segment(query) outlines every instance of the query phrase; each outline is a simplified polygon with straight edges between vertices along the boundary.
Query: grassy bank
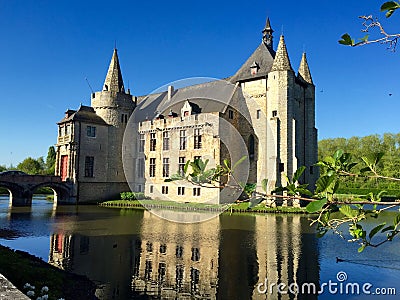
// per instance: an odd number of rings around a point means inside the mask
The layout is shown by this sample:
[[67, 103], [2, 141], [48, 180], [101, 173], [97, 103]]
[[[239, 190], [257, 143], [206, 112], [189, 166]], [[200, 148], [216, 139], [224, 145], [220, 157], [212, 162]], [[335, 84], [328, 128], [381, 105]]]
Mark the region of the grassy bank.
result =
[[11, 249], [0, 245], [0, 272], [14, 284], [17, 288], [26, 293], [24, 286], [27, 283], [36, 287], [35, 292], [39, 297], [41, 288], [45, 286], [49, 288], [48, 294], [50, 299], [58, 299], [63, 298], [67, 300], [72, 299], [76, 300], [79, 299], [85, 300], [96, 299], [94, 295], [95, 289], [95, 284], [86, 277], [69, 273], [48, 264], [42, 260], [25, 252]]
[[251, 209], [248, 209], [248, 203], [246, 202], [237, 203], [224, 205], [210, 204], [187, 202], [179, 202], [159, 200], [113, 200], [100, 203], [100, 206], [115, 208], [147, 209], [141, 204], [145, 202], [147, 208], [158, 208], [176, 210], [216, 211], [225, 211], [231, 213], [241, 213], [243, 212], [250, 213], [306, 213], [305, 208], [289, 207], [266, 207], [265, 205], [261, 204]]

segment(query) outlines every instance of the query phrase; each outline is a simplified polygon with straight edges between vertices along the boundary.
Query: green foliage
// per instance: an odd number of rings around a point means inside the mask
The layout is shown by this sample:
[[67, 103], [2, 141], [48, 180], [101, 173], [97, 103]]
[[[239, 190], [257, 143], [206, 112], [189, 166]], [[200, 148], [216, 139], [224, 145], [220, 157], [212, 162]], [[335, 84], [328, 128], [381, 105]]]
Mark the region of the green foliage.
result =
[[6, 171], [7, 170], [6, 166], [2, 165], [0, 165], [0, 172]]
[[54, 147], [52, 146], [50, 146], [48, 150], [48, 153], [46, 159], [46, 174], [53, 175], [55, 172], [56, 152]]
[[[193, 161], [188, 160], [185, 165], [183, 174], [174, 174], [165, 180], [165, 182], [170, 182], [180, 180], [186, 180], [194, 184], [199, 185], [205, 185], [217, 187], [221, 187], [225, 184], [221, 181], [223, 176], [227, 176], [228, 178], [233, 177], [235, 169], [248, 157], [244, 156], [236, 162], [232, 168], [231, 167], [229, 161], [225, 159], [223, 162], [223, 165], [218, 165], [213, 168], [207, 169], [207, 167], [209, 160], [196, 159]], [[237, 182], [238, 188], [242, 190], [245, 188], [244, 184]]]
[[344, 33], [346, 34], [343, 34], [341, 38], [343, 38], [337, 42], [339, 42], [339, 43], [343, 45], [354, 46], [355, 44], [354, 38], [353, 40], [348, 33]]
[[286, 192], [288, 195], [293, 196], [298, 196], [305, 195], [310, 196], [313, 194], [307, 189], [308, 185], [309, 184], [299, 184], [299, 180], [301, 176], [306, 168], [307, 167], [303, 166], [296, 170], [291, 180], [288, 176], [285, 175], [286, 182], [286, 186], [277, 187], [273, 192], [274, 193]]
[[29, 157], [27, 158], [17, 165], [17, 169], [26, 173], [29, 174], [33, 175], [42, 174], [44, 170], [43, 167], [42, 160], [40, 160], [36, 159]]
[[391, 1], [383, 3], [380, 9], [382, 12], [386, 12], [386, 17], [389, 18], [395, 11], [396, 10], [400, 8], [400, 3], [399, 3], [395, 1]]
[[146, 195], [142, 192], [121, 192], [120, 194], [121, 200], [130, 200], [128, 201], [139, 200], [150, 199], [149, 197], [145, 196]]

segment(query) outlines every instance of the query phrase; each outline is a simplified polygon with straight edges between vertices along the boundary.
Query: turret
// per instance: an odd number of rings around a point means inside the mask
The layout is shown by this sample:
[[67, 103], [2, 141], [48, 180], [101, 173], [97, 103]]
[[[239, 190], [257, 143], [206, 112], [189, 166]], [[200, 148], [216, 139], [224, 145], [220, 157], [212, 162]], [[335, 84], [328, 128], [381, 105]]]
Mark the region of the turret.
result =
[[91, 103], [97, 114], [103, 118], [109, 125], [120, 127], [121, 123], [126, 125], [126, 122], [135, 107], [135, 102], [133, 98], [129, 93], [125, 93], [124, 83], [123, 80], [118, 56], [117, 49], [114, 49], [112, 57], [109, 65], [107, 74], [103, 86], [103, 90], [92, 94], [92, 99]]
[[309, 67], [306, 56], [306, 53], [303, 53], [299, 68], [297, 77], [307, 83], [313, 85], [313, 83]]
[[124, 85], [123, 81], [117, 51], [117, 49], [114, 49], [113, 56], [112, 56], [108, 71], [104, 83], [103, 87], [103, 91], [120, 92], [125, 92]]
[[271, 72], [276, 71], [293, 71], [289, 58], [285, 42], [284, 37], [285, 36], [281, 35], [273, 65], [272, 64]]
[[273, 32], [274, 32], [272, 28], [271, 27], [270, 20], [268, 17], [266, 23], [265, 27], [262, 32], [263, 33], [263, 37], [262, 39], [264, 43], [268, 48], [272, 50], [273, 48]]

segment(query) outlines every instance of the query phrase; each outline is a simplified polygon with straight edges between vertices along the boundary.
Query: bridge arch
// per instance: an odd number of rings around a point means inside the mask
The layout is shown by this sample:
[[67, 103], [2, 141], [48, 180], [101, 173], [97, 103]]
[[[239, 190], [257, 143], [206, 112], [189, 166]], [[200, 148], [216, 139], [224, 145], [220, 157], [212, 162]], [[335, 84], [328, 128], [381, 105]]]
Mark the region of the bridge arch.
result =
[[0, 181], [0, 187], [5, 189], [8, 190], [9, 194], [9, 200], [10, 206], [24, 206], [31, 205], [32, 197], [28, 197], [30, 196], [29, 190], [28, 190], [23, 186], [19, 184], [13, 182], [5, 181]]
[[53, 190], [54, 196], [54, 205], [70, 203], [70, 188], [65, 185], [64, 183], [50, 182], [42, 182], [44, 183], [37, 184], [31, 187], [30, 190], [31, 194], [33, 195], [37, 189], [45, 187]]

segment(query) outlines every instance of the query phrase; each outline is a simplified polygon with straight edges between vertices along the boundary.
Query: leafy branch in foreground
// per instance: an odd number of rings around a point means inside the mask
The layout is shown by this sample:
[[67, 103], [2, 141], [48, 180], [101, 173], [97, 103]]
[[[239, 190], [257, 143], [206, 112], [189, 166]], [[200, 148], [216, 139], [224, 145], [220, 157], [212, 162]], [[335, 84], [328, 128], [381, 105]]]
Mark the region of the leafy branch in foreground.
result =
[[[400, 215], [398, 213], [390, 225], [385, 222], [381, 222], [371, 229], [365, 229], [364, 222], [371, 219], [378, 220], [382, 212], [390, 208], [400, 205], [400, 201], [388, 202], [382, 202], [382, 197], [386, 192], [382, 190], [376, 193], [371, 192], [365, 195], [354, 198], [349, 197], [345, 198], [339, 196], [337, 192], [341, 183], [345, 178], [352, 177], [379, 178], [385, 180], [392, 180], [396, 181], [400, 179], [379, 175], [379, 165], [384, 153], [376, 153], [362, 157], [362, 161], [365, 166], [358, 171], [352, 171], [358, 162], [353, 161], [351, 154], [338, 150], [332, 156], [328, 156], [316, 163], [321, 169], [321, 174], [316, 183], [315, 191], [311, 192], [308, 188], [308, 184], [298, 183], [306, 167], [300, 167], [291, 178], [285, 175], [286, 182], [285, 186], [278, 186], [268, 195], [267, 190], [268, 179], [261, 180], [261, 191], [257, 191], [257, 183], [242, 183], [237, 181], [234, 174], [235, 169], [247, 158], [243, 157], [231, 167], [230, 161], [224, 160], [222, 165], [207, 169], [208, 159], [204, 162], [200, 159], [187, 162], [182, 174], [175, 174], [165, 181], [185, 180], [195, 185], [212, 188], [223, 188], [227, 187], [242, 191], [246, 194], [249, 200], [248, 210], [267, 200], [269, 204], [281, 204], [280, 201], [285, 200], [293, 202], [302, 200], [308, 202], [306, 209], [309, 213], [314, 213], [318, 216], [310, 222], [317, 225], [317, 235], [321, 237], [328, 232], [332, 231], [345, 239], [343, 231], [347, 227], [347, 231], [350, 237], [347, 241], [360, 243], [359, 252], [363, 251], [366, 247], [377, 247], [393, 239], [400, 231]], [[379, 235], [380, 240], [376, 242]]]
[[[387, 33], [380, 21], [376, 18], [371, 15], [367, 16], [366, 15], [358, 17], [363, 20], [363, 29], [360, 31], [367, 34], [364, 37], [357, 39], [357, 43], [348, 33], [343, 34], [341, 38], [338, 42], [343, 45], [350, 46], [354, 47], [374, 43], [379, 43], [388, 45], [388, 49], [395, 51], [397, 44], [398, 40], [400, 37], [400, 33], [391, 34]], [[395, 1], [389, 1], [381, 5], [381, 11], [386, 13], [386, 18], [391, 17], [396, 10], [400, 8], [400, 3]], [[379, 37], [373, 38], [375, 39], [370, 39], [370, 31], [376, 28], [379, 32]]]

